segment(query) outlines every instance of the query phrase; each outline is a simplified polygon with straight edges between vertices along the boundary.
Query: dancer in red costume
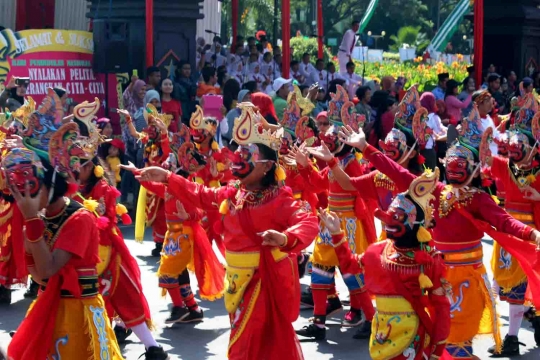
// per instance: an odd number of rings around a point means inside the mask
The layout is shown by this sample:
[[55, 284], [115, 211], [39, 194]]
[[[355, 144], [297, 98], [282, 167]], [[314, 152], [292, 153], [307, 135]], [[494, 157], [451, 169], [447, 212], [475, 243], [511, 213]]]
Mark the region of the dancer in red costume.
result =
[[[540, 112], [538, 112], [538, 104], [532, 92], [524, 96], [520, 102], [521, 108], [516, 114], [514, 124], [509, 132], [508, 147], [508, 158], [493, 156], [487, 157], [487, 164], [491, 166], [491, 174], [495, 180], [499, 180], [505, 191], [505, 210], [516, 219], [536, 229], [540, 229], [540, 203], [533, 200], [528, 199], [527, 191], [540, 191], [540, 182], [535, 180], [540, 171], [539, 157], [537, 153], [537, 144], [540, 139]], [[518, 333], [521, 326], [525, 307], [527, 283], [527, 277], [516, 260], [496, 242], [493, 249], [492, 268], [496, 284], [499, 289], [498, 294], [501, 300], [506, 301], [509, 305], [509, 332], [505, 338], [501, 352], [497, 353], [494, 348], [489, 351], [497, 357], [508, 357], [519, 355], [519, 346]], [[531, 319], [535, 330], [535, 340], [540, 346], [540, 317], [536, 316]], [[493, 131], [489, 127], [486, 131]]]
[[[118, 110], [119, 114], [125, 115], [126, 120], [126, 124], [132, 137], [141, 141], [144, 146], [144, 152], [143, 159], [146, 166], [160, 166], [168, 157], [171, 151], [170, 148], [167, 129], [172, 119], [171, 115], [163, 114], [159, 114], [156, 108], [148, 103], [143, 114], [148, 126], [141, 133], [137, 132], [130, 115], [126, 110]], [[138, 199], [137, 207], [135, 240], [142, 241], [144, 236], [144, 226], [151, 226], [153, 231], [153, 236], [156, 248], [152, 250], [152, 256], [158, 257], [160, 255], [167, 227], [166, 226], [163, 200], [154, 194], [141, 189]]]
[[[203, 320], [203, 311], [199, 307], [191, 290], [188, 266], [193, 265], [191, 269], [195, 272], [198, 282], [200, 298], [212, 301], [223, 296], [225, 272], [214, 252], [206, 234], [200, 224], [202, 212], [190, 203], [180, 201], [171, 194], [167, 185], [154, 182], [141, 182], [141, 185], [154, 193], [165, 201], [165, 213], [167, 225], [167, 232], [158, 271], [159, 286], [164, 290], [163, 294], [168, 292], [174, 304], [169, 317], [165, 322], [168, 324], [198, 322]], [[186, 178], [206, 165], [202, 156], [191, 141], [189, 129], [186, 125], [181, 125], [180, 131], [174, 134], [171, 143], [172, 152], [167, 161], [162, 167]], [[137, 169], [131, 164], [123, 168], [138, 175]]]
[[[227, 165], [229, 162], [228, 158], [219, 148], [218, 144], [215, 140], [215, 135], [217, 131], [218, 121], [214, 118], [208, 117], [204, 117], [202, 109], [198, 106], [190, 119], [190, 123], [191, 133], [193, 140], [197, 146], [199, 151], [205, 158], [207, 165], [192, 175], [193, 180], [202, 185], [213, 188], [221, 187], [221, 183], [225, 183], [231, 180], [231, 174]], [[220, 218], [218, 207], [216, 206], [205, 208], [206, 213], [201, 223], [207, 234], [210, 241], [215, 241], [221, 253], [224, 254], [225, 248], [223, 244], [222, 234], [215, 231], [214, 227]]]
[[[379, 146], [384, 154], [414, 174], [418, 175], [422, 173], [421, 167], [423, 163], [420, 151], [429, 139], [431, 131], [427, 124], [428, 111], [420, 105], [418, 91], [414, 85], [409, 90], [399, 105], [399, 109], [395, 117], [395, 126], [388, 134], [384, 141], [379, 140]], [[351, 179], [340, 167], [333, 168], [333, 174], [337, 182], [347, 191], [357, 190], [364, 200], [377, 203], [377, 208], [386, 211], [395, 195], [399, 192], [392, 180], [380, 171], [375, 170], [365, 175]], [[323, 161], [332, 159], [332, 154], [323, 143], [319, 149], [308, 149], [309, 153], [313, 155], [319, 160]], [[383, 227], [380, 239], [385, 240], [386, 234]]]
[[[28, 271], [25, 264], [24, 257], [23, 224], [23, 219], [18, 207], [14, 205], [14, 201], [5, 180], [0, 180], [0, 190], [2, 194], [0, 201], [0, 304], [5, 304], [9, 305], [11, 301], [12, 286], [26, 286], [28, 279]], [[23, 105], [13, 113], [0, 113], [0, 139], [2, 143], [0, 146], [3, 156], [7, 155], [8, 151], [13, 148], [22, 146], [20, 135], [28, 126], [28, 122], [29, 118], [35, 110], [35, 102], [31, 97], [27, 97]], [[24, 297], [32, 298], [36, 298], [39, 285], [32, 280]]]
[[373, 360], [401, 359], [441, 359], [452, 359], [445, 350], [446, 340], [450, 330], [450, 304], [448, 298], [451, 287], [444, 277], [446, 269], [441, 254], [435, 251], [427, 244], [432, 238], [427, 228], [434, 226], [431, 202], [435, 199], [431, 192], [435, 189], [440, 171], [436, 168], [434, 173], [426, 173], [414, 180], [407, 192], [398, 194], [392, 202], [387, 211], [378, 210], [376, 215], [386, 224], [388, 239], [378, 243], [370, 245], [363, 255], [353, 254], [345, 241], [339, 219], [335, 213], [322, 211], [320, 217], [331, 233], [341, 267], [351, 273], [365, 273], [366, 287], [376, 299], [377, 307], [369, 349]]
[[243, 114], [235, 122], [233, 133], [234, 140], [239, 146], [235, 153], [233, 172], [240, 180], [220, 188], [211, 188], [191, 182], [182, 177], [159, 168], [142, 169], [141, 180], [166, 182], [172, 194], [182, 201], [189, 202], [198, 207], [207, 208], [218, 203], [222, 217], [222, 229], [226, 248], [227, 272], [227, 290], [225, 294], [225, 304], [231, 320], [231, 333], [228, 354], [230, 360], [251, 360], [256, 359], [279, 360], [303, 360], [302, 349], [291, 325], [299, 315], [299, 286], [295, 253], [307, 247], [317, 233], [317, 220], [304, 204], [295, 200], [288, 188], [279, 186], [275, 176], [282, 134], [263, 129], [252, 104], [239, 104]]
[[[25, 220], [25, 235], [26, 263], [33, 278], [43, 286], [43, 290], [31, 307], [9, 345], [7, 358], [15, 360], [40, 360], [48, 358], [85, 359], [107, 358], [112, 359], [122, 359], [113, 331], [107, 318], [103, 300], [98, 290], [98, 278], [97, 273], [99, 236], [95, 216], [76, 202], [64, 196], [76, 191], [75, 175], [80, 169], [79, 156], [84, 154], [77, 142], [78, 126], [74, 123], [63, 124], [63, 109], [60, 99], [50, 88], [47, 97], [38, 111], [32, 115], [28, 128], [25, 132], [23, 142], [29, 149], [13, 149], [3, 161], [12, 194]], [[26, 169], [24, 177], [17, 176], [16, 169]], [[40, 214], [40, 209], [45, 209], [45, 214]]]
[[[490, 284], [484, 267], [481, 240], [485, 231], [516, 257], [529, 277], [529, 285], [534, 294], [540, 292], [540, 277], [533, 267], [537, 257], [534, 245], [518, 239], [532, 240], [540, 244], [540, 233], [516, 220], [497, 205], [489, 195], [479, 189], [480, 183], [479, 177], [480, 159], [485, 160], [490, 151], [486, 133], [483, 139], [480, 133], [481, 125], [478, 111], [474, 108], [469, 117], [462, 120], [462, 130], [458, 142], [448, 149], [445, 161], [447, 179], [451, 184], [438, 183], [435, 192], [435, 223], [433, 244], [444, 254], [444, 261], [448, 268], [447, 278], [452, 286], [451, 311], [451, 326], [446, 348], [452, 357], [459, 359], [477, 359], [472, 350], [472, 339], [479, 334], [490, 334], [494, 337], [497, 351], [501, 349], [502, 343], [494, 299], [491, 293]], [[408, 171], [374, 148], [367, 144], [364, 133], [347, 127], [342, 129], [340, 137], [343, 141], [360, 149], [366, 158], [379, 170], [391, 178], [399, 190], [406, 190], [416, 177]]]
[[[336, 157], [328, 167], [320, 172], [315, 171], [311, 165], [311, 161], [303, 150], [305, 144], [291, 152], [290, 161], [295, 161], [310, 190], [316, 193], [329, 189], [329, 209], [336, 212], [340, 217], [351, 249], [358, 254], [362, 254], [368, 245], [375, 242], [376, 236], [372, 207], [368, 204], [354, 191], [346, 191], [336, 182], [331, 169], [335, 164], [343, 168], [345, 172], [354, 177], [364, 175], [366, 171], [365, 167], [361, 165], [351, 147], [340, 142], [337, 135], [337, 121], [342, 120], [345, 124], [352, 125], [357, 129], [362, 126], [366, 118], [348, 110], [354, 109], [354, 104], [348, 100], [346, 92], [342, 87], [338, 86], [337, 94], [333, 94], [330, 104], [331, 113], [330, 118], [335, 124], [325, 133], [321, 133], [319, 137]], [[325, 339], [326, 333], [325, 323], [327, 315], [332, 313], [334, 309], [341, 310], [341, 303], [336, 295], [334, 275], [339, 263], [332, 244], [330, 234], [325, 227], [321, 226], [312, 258], [311, 286], [314, 306], [314, 323], [297, 331], [298, 335], [319, 340]], [[370, 297], [364, 287], [362, 274], [352, 274], [344, 273], [343, 278], [349, 290], [351, 301], [351, 310], [346, 314], [342, 324], [350, 328], [362, 324], [354, 336], [358, 338], [369, 338], [374, 310]], [[362, 321], [362, 310], [365, 315], [365, 321]]]
[[104, 160], [96, 157], [99, 145], [103, 140], [99, 134], [99, 130], [92, 121], [101, 105], [97, 97], [93, 103], [84, 102], [76, 106], [73, 113], [75, 122], [79, 127], [81, 137], [76, 141], [85, 153], [79, 157], [81, 161], [81, 168], [77, 176], [80, 186], [79, 191], [73, 198], [95, 214], [98, 219], [97, 224], [99, 231], [99, 253], [101, 261], [98, 265], [99, 286], [101, 294], [105, 301], [107, 312], [111, 319], [117, 317], [121, 319], [114, 329], [118, 341], [123, 343], [132, 331], [146, 347], [145, 360], [164, 360], [168, 358], [167, 353], [157, 343], [150, 330], [152, 323], [150, 311], [141, 283], [141, 272], [135, 259], [131, 254], [124, 241], [123, 236], [117, 224], [117, 217], [121, 216], [123, 222], [130, 225], [131, 221], [124, 206], [116, 202], [121, 193], [106, 179], [104, 170], [101, 164]]

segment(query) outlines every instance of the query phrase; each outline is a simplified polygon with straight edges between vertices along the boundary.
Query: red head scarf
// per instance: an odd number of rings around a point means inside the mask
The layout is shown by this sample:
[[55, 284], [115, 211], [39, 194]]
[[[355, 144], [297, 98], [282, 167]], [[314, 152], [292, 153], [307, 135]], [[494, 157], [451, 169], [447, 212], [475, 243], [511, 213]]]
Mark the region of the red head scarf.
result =
[[258, 107], [262, 116], [266, 118], [267, 115], [272, 115], [278, 123], [281, 120], [277, 116], [272, 100], [272, 99], [269, 95], [259, 92], [251, 95], [251, 101], [254, 105]]

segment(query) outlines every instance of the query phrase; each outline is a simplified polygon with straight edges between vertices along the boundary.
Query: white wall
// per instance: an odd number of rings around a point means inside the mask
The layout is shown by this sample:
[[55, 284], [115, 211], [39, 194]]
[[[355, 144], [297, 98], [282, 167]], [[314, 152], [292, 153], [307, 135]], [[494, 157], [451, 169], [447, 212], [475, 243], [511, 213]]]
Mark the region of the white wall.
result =
[[[88, 3], [86, 0], [55, 0], [55, 29], [74, 30], [79, 30], [88, 31], [89, 27], [90, 19], [86, 18]], [[0, 0], [1, 2], [6, 0]]]
[[[221, 2], [214, 0], [204, 0], [203, 9], [201, 10], [205, 15], [204, 19], [197, 20], [197, 38], [202, 37], [206, 40], [207, 44], [211, 42], [214, 36], [213, 34], [206, 33], [205, 30], [210, 30], [220, 34], [221, 26]], [[223, 41], [227, 42], [227, 39], [223, 39]]]
[[0, 0], [0, 26], [2, 26], [14, 30], [16, 25], [16, 0]]

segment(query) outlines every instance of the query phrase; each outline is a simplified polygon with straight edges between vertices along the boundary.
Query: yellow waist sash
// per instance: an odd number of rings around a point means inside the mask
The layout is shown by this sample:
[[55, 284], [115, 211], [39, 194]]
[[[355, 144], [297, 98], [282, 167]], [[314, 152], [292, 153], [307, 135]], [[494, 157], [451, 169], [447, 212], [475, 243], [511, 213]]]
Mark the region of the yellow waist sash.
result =
[[377, 311], [372, 326], [372, 333], [370, 341], [370, 356], [375, 360], [392, 359], [406, 353], [404, 353], [414, 341], [418, 331], [419, 324], [419, 320], [410, 303], [402, 297], [398, 296], [382, 296], [376, 295], [376, 305]]
[[[236, 252], [226, 251], [225, 257], [227, 264], [227, 271], [225, 285], [225, 307], [229, 313], [235, 313], [251, 280], [252, 280], [255, 270], [259, 267], [260, 259], [260, 252], [256, 251], [252, 252]], [[281, 252], [278, 248], [272, 248], [272, 254], [276, 262], [281, 261], [289, 256], [285, 253]]]

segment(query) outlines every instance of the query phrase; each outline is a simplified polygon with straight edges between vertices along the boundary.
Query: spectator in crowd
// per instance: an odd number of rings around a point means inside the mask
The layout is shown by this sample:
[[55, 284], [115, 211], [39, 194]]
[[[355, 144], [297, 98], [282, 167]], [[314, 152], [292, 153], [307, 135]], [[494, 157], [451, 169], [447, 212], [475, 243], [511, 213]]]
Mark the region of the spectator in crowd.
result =
[[382, 90], [378, 90], [374, 92], [373, 91], [370, 103], [371, 113], [370, 121], [373, 125], [377, 117], [377, 113], [379, 108], [385, 103], [389, 95], [390, 94], [386, 91]]
[[143, 81], [138, 79], [137, 75], [133, 75], [130, 83], [126, 89], [123, 94], [124, 105], [124, 109], [128, 111], [130, 114], [134, 114], [145, 105], [143, 102], [146, 92], [146, 83]]
[[306, 79], [300, 70], [300, 64], [298, 61], [294, 60], [290, 62], [290, 73], [291, 79], [297, 81], [298, 85], [302, 85], [305, 83]]
[[337, 85], [344, 86], [345, 86], [346, 82], [344, 79], [336, 79], [329, 84], [329, 88], [326, 94], [325, 101], [328, 102], [331, 100], [331, 95], [337, 93]]
[[197, 90], [197, 98], [202, 98], [202, 96], [211, 94], [216, 95], [220, 94], [220, 88], [216, 87], [217, 81], [217, 73], [216, 68], [212, 67], [205, 67], [202, 71], [203, 82], [199, 83]]
[[177, 81], [174, 85], [173, 98], [174, 98], [180, 101], [182, 108], [181, 114], [183, 123], [189, 126], [189, 121], [192, 113], [194, 112], [196, 103], [197, 83], [200, 74], [197, 72], [193, 73], [190, 64], [186, 61], [181, 61], [178, 66], [176, 76]]
[[508, 79], [502, 76], [501, 81], [500, 92], [502, 96], [504, 107], [499, 114], [504, 115], [510, 112], [510, 106], [511, 108], [510, 102], [514, 94], [511, 90], [510, 92], [509, 86]]
[[370, 88], [366, 86], [360, 86], [356, 91], [356, 96], [358, 99], [358, 104], [356, 105], [356, 109], [357, 113], [365, 116], [366, 122], [364, 128], [365, 132], [369, 134], [371, 129], [372, 124], [371, 119], [371, 108], [369, 104], [372, 96], [372, 92]]
[[[475, 82], [474, 78], [469, 76], [470, 77], [465, 78], [462, 84], [462, 90], [460, 94], [458, 96], [458, 100], [462, 101], [462, 102], [466, 100], [469, 96], [473, 96], [472, 95], [476, 89]], [[467, 107], [463, 109], [462, 110], [462, 117], [467, 117], [472, 109], [473, 107], [473, 102], [471, 101]]]
[[182, 114], [182, 107], [180, 102], [172, 97], [172, 95], [174, 92], [174, 85], [172, 80], [167, 78], [162, 81], [160, 87], [159, 85], [162, 110], [163, 113], [171, 115], [173, 117], [169, 126], [169, 131], [176, 133], [178, 131]]
[[518, 90], [517, 76], [515, 72], [513, 70], [509, 72], [508, 77], [508, 83], [509, 91], [512, 93], [516, 93]]
[[311, 86], [312, 84], [311, 80], [312, 78], [311, 74], [316, 71], [315, 67], [311, 64], [311, 55], [307, 52], [303, 54], [302, 59], [299, 70], [304, 79], [303, 85]]
[[0, 96], [0, 109], [4, 109], [6, 108], [10, 111], [14, 111], [21, 107], [24, 103], [24, 98], [26, 95], [26, 90], [30, 82], [30, 78], [19, 78], [12, 76], [6, 86], [4, 90]]
[[433, 132], [430, 137], [421, 153], [425, 160], [424, 165], [432, 170], [434, 170], [437, 165], [437, 156], [434, 145], [436, 141], [446, 141], [446, 134], [447, 130], [442, 123], [440, 118], [437, 114], [436, 100], [433, 94], [429, 92], [422, 93], [420, 100], [421, 106], [425, 108], [428, 112], [428, 119], [427, 124], [429, 128], [433, 130]]
[[330, 124], [327, 111], [322, 111], [317, 115], [316, 120], [316, 125], [320, 133], [324, 133], [329, 129], [330, 125]]
[[[476, 92], [472, 95], [472, 99], [478, 107], [478, 112], [480, 116], [482, 125], [482, 130], [484, 131], [488, 128], [493, 128], [493, 137], [497, 139], [500, 137], [498, 130], [497, 130], [494, 122], [490, 115], [493, 109], [493, 99], [489, 91], [485, 90], [481, 90]], [[496, 142], [490, 142], [490, 149], [493, 156], [498, 155], [498, 148]]]
[[436, 106], [437, 110], [436, 111], [440, 118], [443, 125], [449, 127], [447, 126], [452, 125], [457, 126], [461, 119], [456, 119], [451, 117], [447, 110], [447, 106], [446, 105], [445, 100], [436, 100]]
[[227, 59], [226, 57], [222, 55], [222, 47], [221, 43], [217, 42], [214, 42], [211, 47], [210, 50], [205, 53], [205, 62], [211, 66], [217, 68], [228, 65], [227, 64]]
[[438, 85], [432, 92], [436, 99], [437, 100], [444, 100], [445, 98], [446, 91], [447, 87], [447, 83], [449, 79], [449, 73], [442, 73], [438, 75]]
[[257, 83], [253, 81], [249, 81], [245, 83], [244, 84], [242, 88], [242, 89], [246, 89], [250, 91], [251, 94], [258, 92], [257, 87]]
[[347, 90], [349, 97], [351, 100], [354, 98], [355, 94], [357, 88], [362, 85], [363, 81], [362, 77], [356, 74], [355, 73], [355, 66], [354, 62], [349, 62], [346, 66], [346, 73], [342, 75], [347, 82]]
[[161, 82], [161, 71], [158, 67], [154, 66], [150, 66], [146, 71], [148, 81], [146, 86], [146, 90], [158, 90], [159, 92], [159, 86]]
[[315, 69], [311, 74], [311, 79], [310, 83], [313, 84], [318, 83], [319, 86], [326, 90], [327, 86], [328, 75], [327, 73], [325, 69], [324, 71], [325, 64], [323, 59], [317, 59], [315, 67]]
[[325, 88], [319, 87], [318, 90], [316, 97], [315, 103], [315, 107], [312, 113], [312, 114], [315, 118], [319, 113], [324, 112], [328, 110], [328, 102], [325, 100], [326, 96]]
[[394, 119], [397, 108], [397, 101], [386, 92], [386, 99], [382, 101], [377, 111], [375, 122], [374, 122], [368, 138], [368, 142], [373, 146], [378, 148], [379, 140], [384, 140], [389, 132], [391, 131], [394, 125]]
[[260, 93], [251, 94], [251, 100], [254, 105], [258, 107], [261, 115], [271, 124], [277, 125], [282, 118], [278, 117], [274, 104], [271, 97], [269, 95], [259, 92]]
[[326, 84], [325, 91], [328, 92], [329, 90], [330, 83], [334, 81], [339, 79], [344, 80], [343, 76], [336, 71], [336, 67], [334, 63], [332, 62], [328, 62], [326, 68], [326, 76], [327, 78], [325, 84]]
[[112, 139], [113, 133], [113, 129], [109, 118], [100, 118], [96, 122], [101, 135], [106, 139]]
[[453, 118], [459, 121], [462, 119], [462, 110], [467, 108], [471, 102], [472, 98], [472, 94], [469, 94], [464, 101], [460, 101], [457, 96], [458, 94], [459, 83], [455, 80], [451, 79], [446, 84], [446, 90], [445, 101], [448, 114]]
[[[230, 144], [232, 137], [232, 133], [235, 119], [241, 115], [241, 110], [235, 106], [230, 108], [229, 112], [227, 113], [226, 118], [228, 125], [228, 131], [223, 137], [224, 141], [228, 144]], [[251, 102], [251, 94], [249, 90], [243, 89], [238, 92], [237, 100], [236, 103]], [[225, 98], [224, 101], [225, 104]]]
[[493, 73], [489, 75], [487, 80], [488, 84], [488, 90], [491, 95], [496, 102], [498, 111], [501, 114], [503, 114], [505, 110], [505, 101], [501, 91], [500, 92], [501, 84], [501, 77], [497, 74]]
[[273, 102], [278, 121], [283, 118], [284, 111], [287, 106], [287, 101], [288, 95], [290, 91], [290, 86], [292, 81], [290, 78], [289, 80], [282, 78], [277, 78], [273, 83], [273, 90], [275, 91], [275, 95], [273, 99]]

